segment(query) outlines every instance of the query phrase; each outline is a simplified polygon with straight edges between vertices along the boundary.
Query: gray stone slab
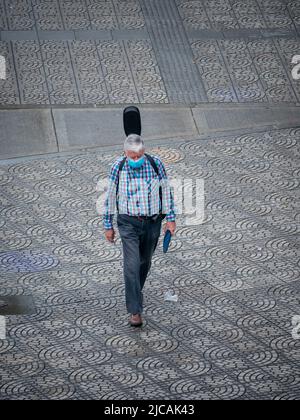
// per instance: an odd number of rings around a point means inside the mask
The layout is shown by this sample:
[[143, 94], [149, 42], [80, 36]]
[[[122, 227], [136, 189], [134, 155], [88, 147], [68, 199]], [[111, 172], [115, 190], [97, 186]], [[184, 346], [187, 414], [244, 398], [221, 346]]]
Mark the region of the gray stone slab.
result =
[[165, 107], [142, 108], [143, 128], [143, 134], [146, 139], [159, 139], [168, 138], [174, 136], [188, 136], [197, 134], [197, 130], [190, 108], [186, 107], [176, 107], [169, 106]]
[[286, 37], [296, 37], [297, 35], [297, 34], [296, 30], [286, 29], [278, 29], [274, 28], [276, 29], [268, 29], [261, 31], [261, 35], [265, 38], [269, 38]]
[[51, 110], [0, 110], [0, 159], [33, 155], [56, 152], [58, 152], [55, 134], [52, 121]]
[[113, 39], [118, 40], [123, 40], [121, 39], [128, 40], [138, 40], [149, 39], [149, 35], [147, 31], [148, 30], [131, 30], [127, 29], [129, 30], [112, 30], [112, 33]]
[[187, 32], [188, 37], [190, 40], [194, 40], [218, 39], [224, 39], [224, 34], [221, 32], [213, 30], [207, 30], [209, 29], [204, 30], [196, 29], [188, 29]]
[[112, 40], [112, 32], [107, 30], [76, 30], [75, 32], [74, 30], [76, 40]]
[[39, 31], [38, 34], [40, 40], [54, 40], [58, 41], [73, 40], [75, 39], [75, 35], [74, 31]]
[[[259, 107], [256, 109], [252, 106], [247, 109], [245, 106], [241, 108], [229, 106], [229, 107], [224, 106], [223, 109], [214, 109], [206, 110], [203, 108], [194, 108], [193, 113], [199, 132], [205, 132], [206, 129], [214, 131], [237, 130], [237, 129], [259, 127], [267, 127], [271, 126], [278, 127], [280, 126], [291, 127], [299, 125], [300, 121], [300, 108], [296, 106], [292, 107]], [[207, 126], [203, 126], [203, 121], [206, 120]]]
[[[76, 110], [72, 109], [59, 109], [53, 110], [55, 124], [59, 146], [59, 150], [63, 151], [102, 146], [120, 145], [124, 142], [123, 119], [123, 108], [103, 108], [101, 109], [92, 109], [88, 110], [80, 109]], [[177, 107], [141, 108], [143, 131], [143, 137], [147, 140], [153, 140], [163, 138], [169, 138], [173, 136], [189, 136], [197, 134], [197, 130], [190, 109]]]
[[261, 31], [256, 29], [241, 29], [237, 30], [229, 30], [223, 31], [224, 40], [225, 39], [231, 39], [250, 38], [261, 38]]
[[23, 31], [19, 30], [21, 31], [1, 31], [1, 40], [4, 41], [14, 41], [14, 40], [18, 41], [33, 40], [37, 40], [38, 38], [37, 32], [33, 30]]
[[104, 109], [100, 110], [66, 110], [58, 109], [53, 111], [54, 118], [58, 141], [60, 150], [64, 151], [68, 150], [117, 144], [121, 143], [123, 137], [122, 122], [122, 116], [121, 109], [109, 110]]

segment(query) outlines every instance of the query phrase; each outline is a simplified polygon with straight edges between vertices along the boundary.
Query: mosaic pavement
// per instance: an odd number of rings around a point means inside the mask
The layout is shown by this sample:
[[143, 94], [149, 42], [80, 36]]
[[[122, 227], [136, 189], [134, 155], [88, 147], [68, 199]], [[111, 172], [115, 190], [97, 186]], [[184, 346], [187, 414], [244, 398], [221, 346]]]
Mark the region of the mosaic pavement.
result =
[[[299, 314], [299, 161], [300, 155], [299, 130], [282, 130], [261, 134], [215, 137], [206, 140], [186, 139], [166, 143], [153, 151], [165, 160], [173, 177], [204, 177], [206, 185], [206, 220], [202, 226], [187, 226], [179, 218], [179, 229], [167, 258], [159, 247], [146, 289], [145, 326], [140, 330], [131, 329], [127, 323], [122, 275], [120, 242], [115, 246], [108, 245], [102, 237], [101, 224], [95, 209], [97, 181], [106, 175], [109, 164], [117, 154], [117, 150], [103, 151], [2, 163], [0, 167], [0, 220], [1, 238], [0, 261], [0, 307], [5, 305], [5, 296], [32, 296], [36, 310], [31, 315], [7, 316], [8, 335], [6, 341], [0, 341], [0, 399], [179, 399], [300, 399], [300, 341], [292, 337], [292, 317]], [[179, 294], [179, 303], [163, 302], [164, 292], [170, 288]]]
[[6, 58], [8, 79], [1, 83], [0, 105], [30, 104], [57, 105], [73, 105], [147, 103], [157, 104], [174, 103], [193, 104], [203, 102], [284, 102], [299, 103], [300, 95], [299, 83], [292, 79], [292, 57], [300, 52], [300, 4], [298, 0], [184, 0], [75, 0], [0, 0], [0, 54]]

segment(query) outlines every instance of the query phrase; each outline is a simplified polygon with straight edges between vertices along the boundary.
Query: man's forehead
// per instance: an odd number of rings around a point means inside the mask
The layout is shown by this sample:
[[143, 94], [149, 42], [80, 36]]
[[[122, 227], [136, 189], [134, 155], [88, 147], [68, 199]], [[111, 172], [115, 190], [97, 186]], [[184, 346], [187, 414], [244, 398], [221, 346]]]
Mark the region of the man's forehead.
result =
[[132, 158], [139, 157], [144, 155], [144, 150], [141, 150], [143, 151], [136, 153], [138, 152], [128, 151], [126, 152], [127, 156], [132, 157]]

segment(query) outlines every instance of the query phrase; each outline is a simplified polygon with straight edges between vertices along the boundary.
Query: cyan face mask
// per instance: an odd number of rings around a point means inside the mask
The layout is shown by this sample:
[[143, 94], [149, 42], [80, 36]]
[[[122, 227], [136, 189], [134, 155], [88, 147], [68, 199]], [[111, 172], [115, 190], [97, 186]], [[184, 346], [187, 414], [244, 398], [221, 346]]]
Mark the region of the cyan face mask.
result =
[[133, 169], [140, 169], [143, 165], [145, 161], [145, 156], [143, 156], [143, 157], [136, 161], [129, 158], [128, 159], [129, 166]]

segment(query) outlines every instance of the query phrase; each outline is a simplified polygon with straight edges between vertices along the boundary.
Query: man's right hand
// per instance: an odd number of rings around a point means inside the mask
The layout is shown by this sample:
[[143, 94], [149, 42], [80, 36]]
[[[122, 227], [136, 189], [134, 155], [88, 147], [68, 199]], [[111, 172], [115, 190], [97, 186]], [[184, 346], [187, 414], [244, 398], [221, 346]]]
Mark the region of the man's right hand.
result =
[[115, 241], [115, 230], [113, 229], [109, 230], [106, 230], [105, 235], [107, 241], [111, 243], [114, 243]]

